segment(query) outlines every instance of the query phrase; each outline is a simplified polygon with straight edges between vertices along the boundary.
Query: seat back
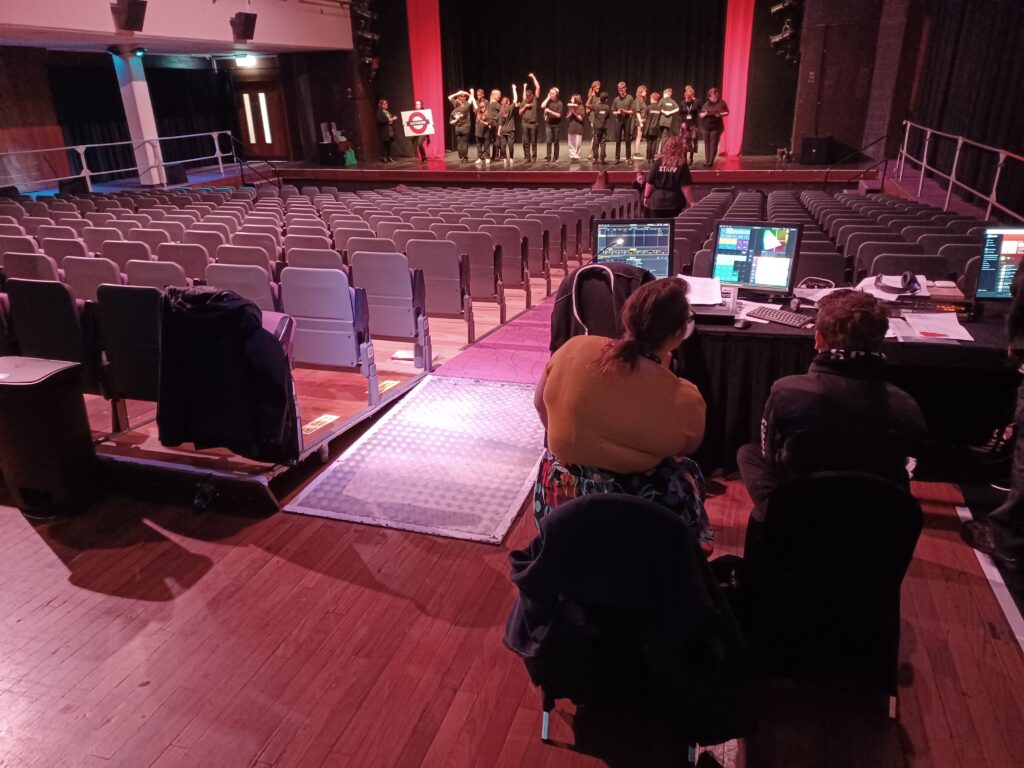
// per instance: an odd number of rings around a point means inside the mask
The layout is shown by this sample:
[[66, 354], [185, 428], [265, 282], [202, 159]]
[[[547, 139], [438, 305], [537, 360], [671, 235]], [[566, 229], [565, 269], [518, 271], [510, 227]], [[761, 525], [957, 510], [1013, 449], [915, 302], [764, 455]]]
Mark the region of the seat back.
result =
[[298, 235], [290, 234], [285, 236], [283, 241], [286, 261], [288, 252], [292, 249], [298, 248], [307, 249], [330, 249], [332, 245], [331, 241], [328, 237], [326, 231], [322, 236], [304, 235]]
[[374, 252], [354, 251], [351, 258], [353, 285], [366, 291], [371, 335], [413, 339], [417, 336], [416, 320], [419, 308], [415, 305], [413, 286], [409, 265], [405, 256], [396, 252]]
[[490, 235], [479, 232], [452, 232], [449, 239], [456, 244], [458, 253], [469, 260], [470, 288], [473, 299], [482, 298], [493, 299], [498, 293], [498, 283], [502, 278], [501, 270], [502, 264], [495, 259], [495, 246]]
[[910, 271], [917, 275], [922, 275], [929, 280], [950, 280], [950, 267], [942, 256], [934, 255], [900, 254], [881, 254], [874, 259], [868, 274], [873, 275], [898, 275], [906, 271]]
[[429, 230], [439, 239], [450, 239], [450, 235], [455, 232], [470, 232], [469, 227], [462, 224], [451, 224], [447, 223], [439, 224], [436, 223], [429, 226]]
[[206, 268], [205, 278], [208, 285], [224, 290], [230, 290], [251, 301], [264, 311], [276, 311], [275, 301], [268, 274], [264, 268], [258, 266], [214, 263]]
[[7, 253], [3, 258], [4, 271], [7, 279], [17, 278], [31, 280], [61, 281], [57, 263], [53, 258], [44, 254], [34, 253]]
[[248, 265], [258, 266], [266, 272], [269, 280], [274, 274], [274, 268], [272, 263], [268, 261], [266, 252], [261, 248], [253, 246], [222, 245], [217, 248], [216, 256], [217, 262], [223, 264]]
[[127, 284], [133, 286], [144, 286], [162, 289], [168, 286], [176, 286], [187, 287], [191, 285], [191, 281], [187, 277], [182, 267], [174, 262], [166, 261], [138, 260], [130, 260], [122, 267], [127, 277]]
[[693, 264], [691, 274], [695, 277], [700, 277], [707, 278], [711, 277], [713, 261], [713, 252], [708, 249], [703, 249], [694, 254]]
[[23, 235], [0, 235], [0, 263], [5, 254], [10, 252], [27, 253], [36, 253], [40, 251], [35, 240], [31, 237]]
[[407, 231], [413, 229], [412, 224], [403, 221], [399, 222], [393, 221], [382, 221], [377, 223], [375, 230], [378, 237], [391, 239], [393, 240], [396, 233], [403, 230]]
[[345, 273], [341, 269], [319, 268], [312, 269], [289, 266], [281, 272], [281, 283], [283, 311], [295, 319], [293, 355], [296, 362], [311, 365], [354, 368], [360, 364], [360, 344], [365, 340], [366, 328], [365, 294], [360, 301], [361, 312], [357, 310], [356, 290], [351, 289]]
[[403, 253], [407, 253], [407, 243], [411, 240], [435, 240], [437, 239], [434, 233], [428, 230], [423, 230], [408, 229], [395, 232], [394, 239], [396, 250]]
[[[158, 229], [164, 231], [171, 242], [182, 242], [187, 227], [183, 222], [167, 219], [159, 222], [154, 222], [151, 226], [152, 229]], [[194, 223], [190, 222], [189, 227]]]
[[108, 259], [100, 257], [81, 257], [69, 256], [64, 259], [63, 264], [65, 275], [65, 280], [76, 299], [87, 301], [95, 301], [98, 286], [107, 283], [118, 285], [122, 283], [121, 272], [117, 264]]
[[55, 259], [57, 263], [63, 265], [64, 258], [71, 257], [88, 257], [89, 253], [84, 242], [78, 239], [45, 238], [41, 244], [43, 252]]
[[45, 239], [77, 239], [77, 233], [70, 227], [59, 225], [52, 225], [48, 224], [39, 226], [36, 231], [35, 235], [38, 243]]
[[297, 248], [289, 251], [287, 265], [307, 269], [334, 269], [345, 271], [344, 261], [340, 253], [332, 249], [305, 249]]
[[211, 259], [215, 256], [218, 247], [228, 243], [228, 238], [220, 232], [216, 232], [191, 229], [186, 231], [183, 242], [185, 243], [201, 245], [205, 248], [207, 254]]
[[105, 242], [103, 257], [115, 262], [124, 273], [126, 263], [132, 260], [139, 260], [143, 261], [153, 259], [152, 251], [145, 242], [131, 240], [113, 240]]
[[[109, 369], [107, 377], [111, 395], [118, 398], [151, 401], [157, 401], [159, 393], [160, 344], [160, 311], [161, 291], [154, 287], [113, 285], [105, 284], [97, 288], [97, 311], [103, 348], [106, 354]], [[157, 261], [144, 264], [159, 264]]]
[[465, 310], [464, 297], [468, 292], [468, 277], [464, 271], [457, 247], [452, 241], [429, 240], [410, 240], [407, 245], [407, 258], [410, 269], [422, 269], [426, 291], [426, 307], [428, 315], [449, 315], [460, 314]]
[[385, 238], [358, 236], [349, 238], [346, 245], [346, 251], [349, 256], [349, 260], [351, 264], [351, 255], [357, 251], [371, 252], [394, 253], [398, 251], [393, 240]]
[[157, 258], [161, 261], [171, 262], [181, 266], [186, 276], [192, 279], [204, 279], [207, 267], [212, 261], [204, 247], [197, 244], [171, 243], [164, 243], [157, 248]]
[[797, 284], [808, 278], [816, 278], [829, 281], [836, 287], [846, 285], [845, 266], [845, 260], [843, 256], [837, 253], [801, 253], [797, 261], [795, 280]]
[[777, 489], [768, 500], [762, 538], [745, 555], [746, 578], [750, 586], [751, 642], [763, 670], [790, 675], [839, 676], [875, 684], [890, 694], [895, 692], [900, 619], [900, 588], [922, 528], [920, 504], [902, 488], [877, 476], [858, 473], [827, 472], [805, 476]]
[[21, 225], [6, 223], [0, 224], [0, 236], [19, 237], [26, 236], [27, 234], [25, 229]]
[[526, 243], [516, 226], [491, 224], [486, 223], [479, 226], [479, 232], [490, 235], [495, 245], [501, 248], [502, 262], [502, 275], [505, 287], [526, 288], [529, 283], [529, 273], [527, 261]]
[[144, 242], [149, 246], [151, 252], [156, 252], [162, 243], [172, 242], [170, 235], [163, 229], [152, 228], [140, 228], [132, 231], [131, 236], [133, 240]]
[[7, 280], [6, 289], [10, 304], [11, 328], [22, 356], [87, 363], [90, 355], [86, 347], [80, 311], [68, 286], [60, 282], [13, 278]]
[[83, 230], [82, 237], [89, 251], [98, 255], [106, 255], [104, 252], [104, 243], [108, 241], [118, 241], [123, 240], [123, 236], [118, 228], [89, 226]]

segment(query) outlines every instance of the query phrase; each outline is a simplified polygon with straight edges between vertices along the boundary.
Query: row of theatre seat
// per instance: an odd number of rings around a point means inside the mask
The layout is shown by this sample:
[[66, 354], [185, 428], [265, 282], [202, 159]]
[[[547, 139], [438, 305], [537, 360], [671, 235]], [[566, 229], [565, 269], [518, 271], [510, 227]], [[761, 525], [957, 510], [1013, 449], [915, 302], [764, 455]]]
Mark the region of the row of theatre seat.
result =
[[[836, 285], [855, 284], [866, 276], [911, 271], [932, 280], [955, 280], [966, 296], [973, 295], [986, 228], [996, 224], [967, 216], [947, 213], [938, 208], [883, 194], [863, 195], [848, 193], [832, 194], [807, 191], [802, 193], [774, 192], [768, 196], [766, 221], [782, 225], [802, 225], [797, 281], [807, 278], [822, 278]], [[711, 269], [713, 240], [708, 240], [694, 258], [693, 274], [707, 276]]]

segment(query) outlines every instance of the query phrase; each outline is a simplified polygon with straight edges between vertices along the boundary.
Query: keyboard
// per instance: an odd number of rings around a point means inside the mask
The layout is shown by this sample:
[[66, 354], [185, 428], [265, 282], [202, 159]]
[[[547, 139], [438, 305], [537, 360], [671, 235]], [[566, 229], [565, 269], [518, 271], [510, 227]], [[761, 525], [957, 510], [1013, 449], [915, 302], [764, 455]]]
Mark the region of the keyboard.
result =
[[782, 309], [770, 307], [759, 306], [750, 310], [746, 316], [797, 328], [805, 327], [813, 322], [812, 318], [801, 314]]

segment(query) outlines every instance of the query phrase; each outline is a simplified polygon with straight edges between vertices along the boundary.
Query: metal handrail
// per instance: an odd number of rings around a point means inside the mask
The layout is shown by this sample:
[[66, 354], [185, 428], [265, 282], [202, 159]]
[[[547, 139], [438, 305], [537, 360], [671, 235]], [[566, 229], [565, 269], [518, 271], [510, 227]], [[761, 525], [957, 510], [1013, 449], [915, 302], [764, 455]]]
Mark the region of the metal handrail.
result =
[[[828, 179], [831, 172], [834, 168], [860, 156], [866, 150], [891, 137], [898, 129], [894, 129], [886, 134], [877, 138], [869, 143], [851, 152], [828, 167], [824, 173], [823, 189], [827, 188]], [[874, 169], [884, 161], [879, 161], [868, 168], [861, 170], [866, 171]], [[860, 175], [852, 179], [848, 181], [857, 180], [864, 177], [863, 171]]]
[[[235, 159], [236, 155], [233, 148], [227, 152], [221, 152], [219, 137], [226, 135], [234, 142], [238, 142], [230, 131], [222, 130], [147, 139], [140, 142], [126, 141], [88, 144], [0, 153], [0, 163], [4, 158], [55, 152], [77, 152], [81, 169], [78, 173], [62, 176], [55, 175], [49, 178], [31, 178], [23, 174], [8, 174], [0, 177], [0, 186], [14, 186], [46, 184], [75, 179], [83, 179], [91, 192], [93, 185], [93, 178], [122, 173], [134, 172], [139, 175], [153, 170], [205, 160], [216, 160], [220, 170], [223, 174], [225, 158]], [[89, 149], [106, 147], [127, 146], [134, 152], [147, 145], [153, 146], [156, 162], [146, 167], [135, 165], [122, 168], [94, 171], [89, 168], [86, 153]], [[200, 137], [209, 136], [213, 143], [213, 153], [189, 158], [177, 161], [164, 161], [162, 155], [161, 142]]]
[[[1024, 216], [999, 202], [997, 198], [998, 184], [1007, 159], [1024, 162], [1024, 157], [1004, 149], [995, 147], [971, 140], [963, 136], [937, 130], [905, 120], [903, 124], [904, 128], [904, 137], [898, 159], [898, 177], [901, 181], [907, 160], [920, 168], [917, 198], [921, 196], [925, 179], [929, 172], [947, 181], [947, 192], [943, 208], [947, 211], [954, 186], [959, 187], [987, 202], [985, 217], [990, 219], [993, 207], [1014, 218], [1024, 221]], [[997, 155], [998, 159], [991, 189], [987, 194], [957, 179], [956, 176], [961, 152], [965, 144]], [[928, 154], [933, 136], [940, 138], [956, 141], [956, 148], [951, 168], [948, 174], [935, 167], [928, 164]], [[924, 145], [921, 158], [914, 157], [909, 150], [910, 133], [915, 129], [925, 132]]]
[[[245, 184], [243, 165], [265, 181], [271, 184], [276, 184], [279, 190], [283, 189], [283, 184], [279, 172], [270, 160], [264, 160], [270, 167], [273, 173], [273, 178], [269, 177], [264, 174], [258, 169], [242, 157], [241, 153], [235, 152], [233, 154], [239, 166], [239, 176], [242, 184]], [[238, 145], [244, 153], [245, 146], [242, 142], [232, 135], [229, 134], [230, 141], [234, 144]]]

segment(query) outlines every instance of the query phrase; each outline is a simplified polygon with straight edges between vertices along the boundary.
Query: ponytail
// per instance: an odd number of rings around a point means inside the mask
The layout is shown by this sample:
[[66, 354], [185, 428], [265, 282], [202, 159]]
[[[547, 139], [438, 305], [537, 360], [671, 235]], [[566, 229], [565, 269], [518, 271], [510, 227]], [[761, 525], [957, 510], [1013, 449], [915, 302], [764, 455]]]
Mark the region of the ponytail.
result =
[[639, 341], [634, 338], [626, 338], [619, 340], [610, 340], [594, 365], [601, 373], [613, 373], [634, 369], [639, 359], [645, 351]]

